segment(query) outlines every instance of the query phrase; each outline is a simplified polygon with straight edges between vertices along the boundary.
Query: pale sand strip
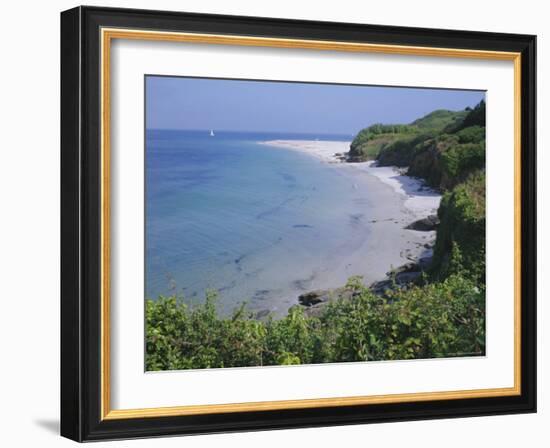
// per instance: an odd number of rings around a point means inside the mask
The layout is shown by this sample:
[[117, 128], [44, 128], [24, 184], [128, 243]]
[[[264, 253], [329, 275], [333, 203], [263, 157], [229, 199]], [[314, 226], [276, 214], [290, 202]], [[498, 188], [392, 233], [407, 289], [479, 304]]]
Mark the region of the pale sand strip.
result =
[[323, 161], [331, 163], [332, 162], [340, 162], [340, 160], [334, 155], [346, 153], [349, 151], [350, 142], [346, 141], [335, 141], [285, 140], [274, 140], [270, 141], [258, 142], [273, 147], [277, 147], [299, 151], [317, 157]]
[[441, 194], [433, 189], [425, 186], [423, 181], [419, 179], [404, 175], [401, 170], [395, 167], [378, 167], [373, 160], [368, 162], [354, 164], [358, 168], [376, 177], [383, 182], [393, 188], [395, 192], [405, 197], [404, 205], [418, 219], [437, 213], [441, 199]]

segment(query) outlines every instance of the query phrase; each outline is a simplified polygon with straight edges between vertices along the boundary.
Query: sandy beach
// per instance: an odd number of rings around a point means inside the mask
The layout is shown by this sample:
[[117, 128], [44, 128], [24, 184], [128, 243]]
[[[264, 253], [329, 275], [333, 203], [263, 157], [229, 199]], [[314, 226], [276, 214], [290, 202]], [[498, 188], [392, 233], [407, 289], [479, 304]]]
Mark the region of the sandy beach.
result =
[[323, 161], [331, 163], [338, 163], [341, 161], [334, 155], [337, 154], [348, 153], [350, 142], [343, 141], [293, 140], [270, 140], [272, 141], [258, 142], [269, 146], [293, 150], [305, 153], [318, 158]]
[[277, 140], [261, 142], [269, 146], [295, 150], [318, 158], [322, 161], [329, 163], [341, 163], [355, 168], [375, 177], [393, 189], [396, 193], [404, 198], [404, 205], [409, 211], [420, 218], [436, 213], [440, 203], [441, 197], [440, 193], [424, 185], [421, 180], [404, 175], [401, 170], [396, 167], [377, 167], [375, 161], [349, 164], [345, 164], [337, 155], [348, 152], [351, 142], [341, 141]]
[[[340, 256], [354, 266], [353, 272], [347, 272], [354, 275], [363, 275], [366, 284], [382, 279], [390, 270], [406, 263], [430, 256], [436, 235], [436, 231], [417, 231], [404, 228], [415, 221], [436, 213], [441, 199], [440, 193], [424, 185], [421, 180], [404, 175], [395, 167], [377, 167], [375, 162], [351, 163], [342, 162], [335, 154], [348, 152], [350, 142], [329, 141], [281, 140], [262, 142], [272, 147], [284, 148], [302, 152], [319, 159], [323, 162], [332, 164], [332, 168], [340, 171], [342, 175], [357, 179], [357, 188], [368, 188], [371, 193], [375, 191], [376, 203], [371, 205], [367, 230], [369, 234], [363, 245], [349, 254], [335, 254], [336, 259]], [[329, 281], [326, 277], [341, 278], [339, 267], [333, 266], [334, 271], [324, 273], [324, 284], [310, 284], [311, 289], [323, 287]]]

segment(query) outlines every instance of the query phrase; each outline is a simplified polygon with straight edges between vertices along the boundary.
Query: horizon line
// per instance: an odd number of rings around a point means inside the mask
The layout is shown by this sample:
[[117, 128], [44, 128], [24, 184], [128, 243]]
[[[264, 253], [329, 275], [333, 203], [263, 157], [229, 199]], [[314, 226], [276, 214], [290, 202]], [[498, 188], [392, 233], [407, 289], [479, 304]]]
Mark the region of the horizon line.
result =
[[358, 133], [336, 132], [326, 132], [304, 131], [281, 131], [259, 130], [232, 130], [228, 129], [206, 128], [162, 128], [158, 127], [152, 128], [144, 128], [148, 131], [155, 131], [159, 130], [164, 131], [177, 131], [200, 132], [204, 132], [208, 133], [212, 130], [218, 132], [231, 132], [236, 133], [240, 132], [247, 133], [263, 133], [286, 134], [306, 134], [329, 135], [340, 135], [344, 136], [355, 135]]

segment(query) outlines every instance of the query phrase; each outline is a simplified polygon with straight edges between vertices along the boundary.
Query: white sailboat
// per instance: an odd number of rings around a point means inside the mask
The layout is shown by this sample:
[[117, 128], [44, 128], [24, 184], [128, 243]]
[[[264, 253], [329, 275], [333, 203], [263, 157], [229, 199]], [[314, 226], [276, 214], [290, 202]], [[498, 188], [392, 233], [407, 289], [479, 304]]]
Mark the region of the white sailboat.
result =
[[212, 137], [216, 136], [215, 135], [213, 130], [210, 130], [210, 136]]

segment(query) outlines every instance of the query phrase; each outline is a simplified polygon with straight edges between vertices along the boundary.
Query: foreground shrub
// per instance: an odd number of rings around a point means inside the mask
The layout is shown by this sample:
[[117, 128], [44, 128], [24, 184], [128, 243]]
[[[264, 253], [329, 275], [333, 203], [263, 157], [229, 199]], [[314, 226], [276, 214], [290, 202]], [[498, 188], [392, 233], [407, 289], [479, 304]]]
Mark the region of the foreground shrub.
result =
[[347, 288], [354, 288], [354, 298], [337, 300], [329, 304], [319, 317], [308, 317], [301, 306], [292, 307], [284, 318], [259, 321], [243, 306], [227, 317], [217, 315], [215, 294], [208, 294], [205, 304], [191, 308], [175, 297], [146, 300], [146, 370], [165, 370], [338, 362], [387, 360], [482, 355], [485, 349], [485, 328], [484, 289], [477, 287], [473, 281], [460, 275], [452, 275], [444, 281], [392, 292], [384, 298], [374, 294], [356, 278], [351, 278]]

